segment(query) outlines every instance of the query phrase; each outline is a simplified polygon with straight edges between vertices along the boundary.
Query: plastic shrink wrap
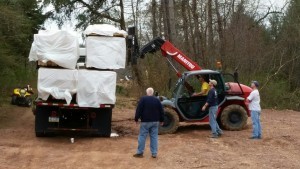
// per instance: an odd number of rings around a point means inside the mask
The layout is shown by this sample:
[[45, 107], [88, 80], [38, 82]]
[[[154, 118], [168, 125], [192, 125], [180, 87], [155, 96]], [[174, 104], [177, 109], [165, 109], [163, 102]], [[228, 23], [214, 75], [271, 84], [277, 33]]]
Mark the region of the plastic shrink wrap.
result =
[[70, 103], [72, 99], [72, 95], [76, 93], [77, 91], [78, 70], [62, 69], [40, 68], [39, 67], [38, 74], [38, 98], [42, 99], [43, 100], [47, 100], [50, 95], [57, 99], [61, 99], [66, 100], [67, 104], [71, 104]]
[[99, 71], [93, 70], [79, 69], [78, 72], [78, 77], [77, 98], [77, 102], [80, 107], [98, 107], [102, 104], [115, 104], [116, 99], [115, 95], [116, 89], [116, 76], [117, 78], [116, 72], [110, 71]]
[[95, 24], [93, 25], [89, 25], [84, 32], [85, 35], [95, 35], [112, 36], [121, 36], [125, 37], [127, 36], [127, 32], [123, 30], [119, 30], [119, 29], [112, 25], [106, 24]]
[[39, 31], [39, 34], [35, 34], [34, 37], [34, 41], [31, 48], [29, 56], [29, 61], [40, 61], [45, 63], [49, 61], [51, 61], [62, 67], [70, 69], [74, 69], [76, 68], [76, 64], [79, 57], [79, 47], [78, 38], [75, 33], [67, 31], [63, 31], [60, 30], [56, 31]]
[[118, 69], [125, 68], [126, 60], [126, 43], [125, 38], [119, 37], [96, 36], [95, 36], [88, 36], [86, 39], [86, 66], [89, 67], [93, 67], [99, 69]]

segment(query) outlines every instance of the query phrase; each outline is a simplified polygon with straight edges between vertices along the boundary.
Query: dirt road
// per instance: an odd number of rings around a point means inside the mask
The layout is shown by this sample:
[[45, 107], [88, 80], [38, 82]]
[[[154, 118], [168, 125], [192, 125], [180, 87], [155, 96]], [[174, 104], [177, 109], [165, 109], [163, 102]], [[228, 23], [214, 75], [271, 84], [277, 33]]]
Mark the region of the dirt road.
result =
[[262, 114], [263, 136], [263, 140], [248, 140], [251, 132], [251, 126], [242, 131], [231, 132], [225, 131], [224, 137], [217, 139], [213, 139], [209, 138], [210, 129], [208, 125], [182, 124], [177, 133], [170, 135], [164, 135], [159, 137], [159, 154], [157, 159], [151, 159], [148, 146], [143, 159], [136, 159], [131, 156], [135, 153], [137, 142], [137, 136], [138, 130], [135, 124], [131, 120], [135, 110], [123, 109], [115, 109], [113, 116], [113, 129], [119, 132], [121, 136], [117, 138], [101, 138], [75, 137], [75, 144], [70, 144], [70, 137], [63, 136], [48, 138], [36, 138], [34, 134], [34, 117], [29, 108], [15, 107], [0, 107], [0, 168], [19, 169], [19, 168], [34, 169], [47, 168], [51, 169], [60, 168], [81, 168], [85, 169], [92, 168], [179, 168], [262, 168], [300, 168], [300, 112], [286, 111], [264, 110]]

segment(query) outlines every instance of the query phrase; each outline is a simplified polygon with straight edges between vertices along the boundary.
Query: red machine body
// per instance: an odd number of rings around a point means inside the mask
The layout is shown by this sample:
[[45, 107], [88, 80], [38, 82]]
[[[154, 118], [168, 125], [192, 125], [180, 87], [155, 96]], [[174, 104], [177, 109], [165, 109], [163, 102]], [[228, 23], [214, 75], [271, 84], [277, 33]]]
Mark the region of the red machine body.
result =
[[[216, 71], [203, 69], [195, 62], [188, 57], [181, 51], [174, 46], [171, 42], [160, 38], [156, 38], [147, 44], [143, 46], [138, 57], [143, 58], [146, 53], [154, 53], [159, 50], [163, 53], [162, 54], [167, 60], [176, 72], [178, 77], [183, 77], [183, 83], [179, 83], [179, 85], [184, 85], [189, 94], [186, 96], [183, 89], [179, 86], [179, 92], [175, 93], [174, 99], [167, 99], [161, 100], [165, 108], [165, 115], [166, 119], [163, 127], [160, 128], [160, 133], [174, 133], [179, 125], [179, 121], [190, 122], [208, 122], [209, 120], [207, 110], [203, 111], [196, 109], [202, 107], [206, 101], [205, 96], [193, 97], [194, 89], [185, 79], [192, 78], [208, 74], [215, 78], [217, 78], [220, 85], [218, 85], [220, 93], [218, 93], [219, 102], [219, 106], [217, 114], [217, 117], [220, 123], [225, 129], [232, 130], [241, 130], [247, 125], [247, 119], [250, 115], [246, 100], [252, 90], [251, 88], [238, 82], [237, 73], [236, 76], [232, 76], [235, 82], [226, 82], [224, 77], [227, 75]], [[183, 66], [183, 67], [189, 71], [181, 74], [173, 63], [172, 60]], [[196, 115], [192, 113], [196, 111]]]
[[[162, 44], [160, 48], [161, 51], [163, 56], [167, 58], [171, 58], [181, 65], [186, 69], [189, 71], [201, 70], [202, 69], [197, 63], [192, 60], [181, 51], [175, 47], [172, 43], [166, 40]], [[230, 88], [227, 92], [229, 93], [227, 94], [233, 95], [241, 92], [241, 88], [243, 92], [244, 93], [243, 98], [246, 99], [249, 95], [252, 90], [251, 88], [247, 86], [242, 84], [238, 84], [233, 82], [231, 82], [227, 84], [231, 87]], [[181, 77], [181, 73], [172, 65], [175, 70], [178, 77]], [[173, 64], [170, 62], [169, 60], [170, 64]]]

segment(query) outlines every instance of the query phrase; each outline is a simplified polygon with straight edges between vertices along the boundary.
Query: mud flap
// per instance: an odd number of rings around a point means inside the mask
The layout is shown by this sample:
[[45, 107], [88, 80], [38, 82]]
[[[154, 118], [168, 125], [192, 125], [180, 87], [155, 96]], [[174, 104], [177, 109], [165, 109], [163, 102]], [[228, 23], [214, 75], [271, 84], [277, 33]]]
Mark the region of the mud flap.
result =
[[103, 137], [110, 137], [111, 131], [112, 112], [112, 109], [110, 108], [103, 108], [99, 109], [94, 109], [91, 111], [96, 113], [96, 116], [94, 120], [92, 120], [92, 128], [94, 129], [98, 129], [96, 136]]
[[45, 106], [38, 106], [36, 107], [35, 120], [35, 132], [37, 137], [47, 136], [47, 129], [49, 124], [48, 120], [50, 113], [53, 108]]

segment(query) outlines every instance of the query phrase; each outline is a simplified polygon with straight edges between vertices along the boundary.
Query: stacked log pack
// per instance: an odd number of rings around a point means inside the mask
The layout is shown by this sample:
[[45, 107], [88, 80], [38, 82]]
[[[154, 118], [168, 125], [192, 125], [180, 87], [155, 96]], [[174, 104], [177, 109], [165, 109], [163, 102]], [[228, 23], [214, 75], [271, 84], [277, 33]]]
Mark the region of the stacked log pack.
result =
[[[78, 37], [73, 32], [59, 31], [40, 31], [39, 34], [35, 34], [29, 58], [30, 61], [36, 61], [40, 67], [38, 71], [38, 97], [45, 101], [52, 97], [59, 100], [65, 100], [68, 105], [75, 100], [80, 107], [99, 107], [100, 104], [115, 104], [116, 99], [115, 95], [116, 87], [116, 81], [117, 75], [115, 69], [125, 68], [126, 56], [126, 41], [125, 43], [126, 32], [117, 29], [113, 26], [109, 25], [91, 25], [85, 30], [86, 40], [86, 48], [79, 48]], [[86, 54], [85, 62], [85, 66], [81, 67], [76, 66], [80, 54]]]

